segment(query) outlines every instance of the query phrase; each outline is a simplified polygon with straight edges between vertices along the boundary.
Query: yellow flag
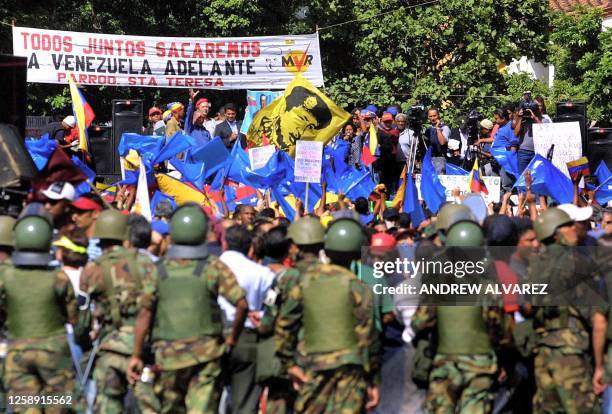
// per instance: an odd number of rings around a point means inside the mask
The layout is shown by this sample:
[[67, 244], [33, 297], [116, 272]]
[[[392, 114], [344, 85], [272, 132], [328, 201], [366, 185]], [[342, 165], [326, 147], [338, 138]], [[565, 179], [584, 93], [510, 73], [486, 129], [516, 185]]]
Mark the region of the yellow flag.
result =
[[213, 213], [216, 213], [218, 209], [215, 203], [211, 203], [208, 197], [203, 193], [165, 174], [156, 174], [155, 177], [160, 191], [174, 198], [177, 205], [181, 205], [190, 202], [194, 202], [202, 206], [203, 205], [212, 209]]
[[255, 146], [274, 144], [280, 149], [288, 152], [293, 155], [297, 140], [321, 141], [325, 143], [331, 139], [350, 118], [350, 114], [339, 107], [300, 74], [298, 74], [287, 87], [283, 94], [256, 114], [247, 134], [249, 141]]

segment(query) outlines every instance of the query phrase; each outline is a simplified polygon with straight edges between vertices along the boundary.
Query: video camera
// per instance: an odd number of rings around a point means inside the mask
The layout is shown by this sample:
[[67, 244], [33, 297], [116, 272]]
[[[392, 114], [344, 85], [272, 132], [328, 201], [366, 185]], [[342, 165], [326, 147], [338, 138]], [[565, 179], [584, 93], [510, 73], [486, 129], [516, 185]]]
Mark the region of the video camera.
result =
[[523, 110], [522, 118], [527, 119], [531, 119], [531, 115], [526, 111], [531, 110], [534, 114], [539, 108], [537, 102], [533, 101], [531, 97], [531, 91], [525, 91], [522, 98], [519, 102], [518, 106], [517, 111]]
[[477, 110], [473, 108], [469, 113], [465, 121], [467, 131], [468, 139], [468, 145], [471, 145], [478, 139], [480, 130], [480, 121], [484, 120], [484, 115]]
[[421, 104], [417, 104], [410, 107], [407, 114], [409, 126], [410, 129], [417, 133], [420, 133], [423, 127], [424, 122], [427, 116], [425, 110], [425, 106]]

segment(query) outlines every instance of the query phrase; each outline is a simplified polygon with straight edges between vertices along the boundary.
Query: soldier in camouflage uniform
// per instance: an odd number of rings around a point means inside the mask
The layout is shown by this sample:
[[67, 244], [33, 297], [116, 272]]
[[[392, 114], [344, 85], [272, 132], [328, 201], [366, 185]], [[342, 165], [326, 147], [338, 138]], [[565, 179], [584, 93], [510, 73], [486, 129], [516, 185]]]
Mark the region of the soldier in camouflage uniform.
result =
[[[9, 348], [5, 364], [5, 381], [9, 394], [30, 395], [57, 394], [72, 394], [72, 403], [76, 404], [75, 387], [75, 379], [70, 352], [64, 329], [65, 322], [75, 323], [77, 318], [77, 302], [70, 280], [64, 273], [49, 267], [52, 257], [49, 253], [50, 249], [53, 229], [50, 220], [39, 216], [24, 216], [15, 225], [15, 251], [12, 256], [13, 265], [0, 270], [0, 312], [6, 315], [6, 323], [8, 330]], [[46, 407], [46, 413], [56, 413], [67, 412], [67, 407]], [[42, 412], [42, 409], [29, 407], [27, 413]], [[22, 412], [26, 407], [14, 407], [16, 412]]]
[[[294, 268], [286, 268], [279, 263], [276, 268], [272, 264], [268, 266], [278, 275], [266, 297], [264, 304], [264, 312], [259, 329], [262, 335], [273, 335], [275, 322], [282, 304], [287, 300], [289, 292], [298, 282], [301, 274], [308, 268], [318, 263], [318, 253], [323, 247], [325, 230], [318, 219], [313, 217], [304, 217], [291, 224], [288, 229], [286, 236], [291, 244], [290, 249], [297, 260]], [[269, 338], [261, 342], [258, 352], [266, 358], [258, 356], [257, 368], [272, 367], [275, 373], [265, 380], [264, 385], [268, 388], [265, 412], [271, 414], [283, 414], [293, 412], [293, 406], [297, 395], [292, 386], [289, 376], [283, 371], [278, 359], [274, 357], [274, 337]], [[285, 258], [279, 256], [278, 248], [270, 246], [268, 250], [273, 250], [278, 263]]]
[[[11, 264], [10, 257], [14, 247], [13, 230], [16, 220], [9, 216], [0, 216], [0, 274]], [[4, 365], [7, 352], [7, 341], [5, 328], [5, 322], [2, 317], [0, 329], [0, 412], [4, 412], [6, 409], [4, 381]]]
[[[128, 217], [115, 210], [106, 210], [100, 214], [95, 224], [93, 237], [99, 238], [104, 254], [84, 268], [80, 281], [80, 290], [86, 294], [95, 305], [94, 319], [100, 323], [100, 330], [98, 334], [100, 341], [99, 349], [93, 374], [97, 389], [95, 411], [99, 413], [124, 413], [124, 399], [128, 391], [127, 366], [133, 349], [134, 328], [143, 286], [147, 278], [151, 278], [156, 268], [148, 257], [140, 254], [134, 249], [127, 249], [122, 246], [128, 235]], [[151, 392], [147, 393], [146, 384], [138, 384], [134, 393], [144, 411], [155, 412], [156, 405]]]
[[[553, 413], [564, 412], [569, 414], [594, 412], [595, 396], [591, 384], [591, 366], [588, 357], [590, 308], [582, 306], [555, 306], [545, 303], [551, 299], [557, 299], [573, 293], [574, 289], [565, 289], [579, 280], [589, 283], [594, 280], [594, 270], [591, 262], [570, 248], [577, 244], [577, 235], [573, 220], [559, 208], [549, 208], [538, 217], [534, 225], [537, 237], [546, 249], [530, 261], [526, 279], [527, 283], [541, 282], [548, 283], [549, 295], [542, 298], [544, 306], [525, 309], [525, 314], [533, 318], [536, 336], [535, 359], [535, 373], [537, 388], [534, 400], [534, 413]], [[572, 299], [567, 299], [567, 303], [573, 303]]]
[[[154, 387], [161, 404], [161, 413], [177, 413], [192, 412], [217, 414], [221, 388], [221, 359], [237, 343], [248, 309], [244, 291], [240, 288], [234, 275], [217, 257], [209, 255], [206, 248], [207, 219], [198, 205], [186, 205], [176, 211], [171, 220], [171, 234], [173, 243], [162, 260], [157, 263], [157, 277], [147, 281], [143, 288], [144, 295], [137, 321], [133, 355], [129, 368], [130, 381], [137, 381], [143, 366], [141, 354], [145, 336], [153, 324], [152, 337], [156, 363], [161, 370]], [[222, 335], [221, 311], [217, 301], [218, 294], [222, 296], [237, 308], [231, 336], [224, 341]]]
[[[437, 305], [432, 303], [420, 305], [412, 319], [412, 327], [416, 334], [426, 330], [436, 329], [437, 349], [429, 379], [429, 387], [426, 399], [426, 412], [440, 414], [484, 414], [492, 412], [493, 402], [493, 391], [497, 370], [497, 362], [496, 353], [502, 344], [509, 342], [511, 337], [510, 324], [501, 306], [451, 306], [450, 303], [442, 302]], [[464, 220], [451, 226], [446, 233], [447, 254], [450, 249], [477, 248], [484, 245], [484, 238], [481, 228], [474, 222]], [[466, 256], [461, 250], [455, 250], [464, 260]]]
[[[379, 388], [380, 346], [374, 322], [372, 291], [349, 270], [352, 261], [359, 258], [365, 237], [361, 225], [352, 219], [339, 219], [331, 224], [325, 236], [325, 252], [333, 264], [320, 264], [308, 267], [301, 275], [298, 283], [289, 290], [286, 300], [282, 303], [275, 327], [276, 353], [295, 385], [300, 387], [295, 407], [296, 413], [360, 413], [365, 409], [373, 409], [379, 401]], [[297, 353], [299, 334], [303, 328], [303, 348], [304, 370], [295, 363]]]

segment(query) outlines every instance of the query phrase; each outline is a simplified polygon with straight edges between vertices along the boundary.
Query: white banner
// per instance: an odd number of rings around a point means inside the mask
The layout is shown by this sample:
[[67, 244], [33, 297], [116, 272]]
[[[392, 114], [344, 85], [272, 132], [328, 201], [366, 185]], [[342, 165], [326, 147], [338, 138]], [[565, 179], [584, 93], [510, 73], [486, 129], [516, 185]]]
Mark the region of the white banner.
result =
[[249, 159], [250, 163], [251, 170], [255, 170], [264, 167], [275, 152], [276, 148], [274, 145], [267, 145], [265, 146], [252, 148], [248, 150]]
[[97, 85], [210, 89], [285, 89], [296, 73], [300, 73], [317, 87], [323, 86], [323, 79], [318, 34], [255, 37], [213, 38], [188, 38], [133, 36], [46, 30], [33, 28], [13, 27], [13, 54], [28, 58], [27, 82], [66, 84], [68, 75], [73, 74], [78, 85]]
[[302, 182], [319, 183], [321, 174], [323, 149], [323, 143], [319, 141], [312, 141], [298, 140], [296, 143], [295, 168], [294, 174], [295, 182]]
[[554, 144], [552, 163], [569, 178], [570, 176], [567, 167], [567, 162], [573, 161], [582, 157], [582, 142], [579, 122], [566, 122], [562, 123], [549, 123], [533, 124], [533, 132], [534, 148], [536, 153], [546, 158], [550, 148]]
[[[439, 175], [440, 182], [445, 188], [446, 201], [454, 201], [452, 192], [455, 188], [459, 188], [462, 196], [469, 192], [468, 185], [469, 175]], [[482, 178], [488, 190], [488, 194], [482, 194], [486, 202], [486, 203], [495, 202], [495, 203], [500, 202], [501, 196], [501, 181], [500, 177], [490, 176], [484, 176]], [[422, 200], [420, 189], [421, 178], [421, 174], [416, 174], [415, 182], [418, 192], [419, 200]]]

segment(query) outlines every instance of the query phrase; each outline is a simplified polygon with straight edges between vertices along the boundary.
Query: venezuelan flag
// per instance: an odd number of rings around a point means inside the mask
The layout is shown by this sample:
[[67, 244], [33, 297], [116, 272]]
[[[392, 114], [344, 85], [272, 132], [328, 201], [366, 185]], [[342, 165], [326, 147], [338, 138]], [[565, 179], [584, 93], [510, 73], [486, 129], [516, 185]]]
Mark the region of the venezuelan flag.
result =
[[478, 160], [475, 160], [474, 164], [469, 176], [468, 181], [468, 185], [469, 191], [477, 193], [483, 193], [488, 195], [488, 190], [484, 182], [480, 176], [480, 173], [478, 164]]
[[77, 122], [78, 133], [79, 137], [79, 149], [85, 152], [89, 153], [88, 148], [88, 140], [87, 129], [91, 124], [95, 116], [95, 115], [91, 107], [87, 102], [82, 94], [79, 90], [74, 80], [72, 75], [68, 76], [70, 90], [72, 101], [73, 112]]
[[376, 128], [372, 122], [369, 129], [368, 141], [363, 144], [361, 160], [365, 166], [370, 166], [376, 159], [376, 153], [378, 145], [378, 140]]
[[588, 161], [587, 157], [582, 157], [574, 161], [569, 162], [565, 165], [567, 165], [568, 171], [572, 180], [576, 181], [583, 177], [590, 175], [590, 170]]

